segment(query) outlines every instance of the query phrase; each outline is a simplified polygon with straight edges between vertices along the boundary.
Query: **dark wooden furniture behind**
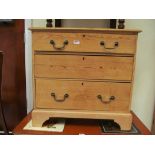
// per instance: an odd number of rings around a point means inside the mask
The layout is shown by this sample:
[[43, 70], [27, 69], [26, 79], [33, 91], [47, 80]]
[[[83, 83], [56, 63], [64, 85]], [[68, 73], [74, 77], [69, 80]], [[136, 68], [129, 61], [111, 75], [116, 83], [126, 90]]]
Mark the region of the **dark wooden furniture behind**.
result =
[[[119, 19], [118, 22], [118, 29], [124, 29], [125, 28], [125, 24], [124, 26], [125, 23], [125, 20], [123, 19]], [[116, 28], [116, 27], [117, 23], [116, 25], [117, 20], [115, 19], [110, 19], [110, 28]], [[61, 27], [62, 25], [62, 19], [55, 19], [55, 27]], [[52, 21], [53, 23], [52, 19], [47, 19], [47, 22], [46, 27], [53, 27]]]
[[[93, 135], [103, 135], [103, 132], [102, 134], [101, 129], [97, 120], [78, 119], [67, 119], [65, 127], [63, 132], [51, 132], [28, 130], [23, 130], [23, 129], [27, 123], [31, 120], [31, 113], [29, 113], [17, 126], [13, 131], [13, 134], [18, 135], [20, 134], [25, 135], [23, 134], [30, 135], [76, 135], [80, 134]], [[134, 125], [138, 128], [142, 135], [148, 135], [152, 134], [150, 132], [136, 115], [132, 112], [133, 116], [133, 121]]]
[[1, 97], [1, 91], [2, 77], [2, 73], [3, 59], [3, 54], [0, 50], [0, 117], [2, 121], [0, 122], [2, 122], [2, 126], [5, 134], [9, 134], [8, 133], [5, 117], [4, 114], [3, 105]]
[[[14, 21], [11, 23], [1, 23], [0, 26], [0, 51], [3, 51], [4, 58], [3, 61], [2, 85], [2, 97], [4, 112], [5, 118], [6, 116], [6, 121], [9, 131], [13, 129], [26, 115], [27, 114], [26, 109], [26, 88], [25, 83], [26, 85], [25, 76], [25, 56], [24, 35], [24, 19], [23, 19], [12, 20]], [[2, 122], [0, 119], [0, 130], [2, 130]]]
[[[55, 27], [62, 27], [62, 19], [55, 19]], [[116, 28], [116, 21], [118, 20], [114, 19], [110, 19], [110, 28]]]

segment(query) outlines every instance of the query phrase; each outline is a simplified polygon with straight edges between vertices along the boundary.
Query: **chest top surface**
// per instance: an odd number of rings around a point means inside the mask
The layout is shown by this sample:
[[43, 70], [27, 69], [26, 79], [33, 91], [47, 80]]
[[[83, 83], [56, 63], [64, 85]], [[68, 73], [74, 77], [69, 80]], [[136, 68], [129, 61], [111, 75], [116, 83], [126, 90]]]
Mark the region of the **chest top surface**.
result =
[[82, 32], [95, 33], [100, 33], [104, 32], [111, 33], [125, 33], [136, 34], [142, 31], [138, 29], [116, 29], [100, 28], [68, 28], [70, 27], [66, 28], [48, 28], [36, 27], [32, 27], [28, 29], [31, 30], [33, 32], [39, 31], [56, 32], [76, 32], [74, 33], [78, 32]]

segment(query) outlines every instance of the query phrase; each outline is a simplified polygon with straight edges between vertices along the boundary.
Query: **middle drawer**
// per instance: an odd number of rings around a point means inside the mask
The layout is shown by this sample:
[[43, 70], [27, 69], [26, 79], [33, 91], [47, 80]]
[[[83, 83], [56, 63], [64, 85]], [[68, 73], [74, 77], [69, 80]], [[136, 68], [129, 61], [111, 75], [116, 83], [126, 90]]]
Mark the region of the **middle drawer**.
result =
[[73, 55], [35, 55], [34, 58], [34, 76], [37, 77], [58, 78], [80, 79], [95, 79], [116, 80], [123, 80], [131, 81], [132, 79], [133, 63], [133, 57], [126, 57], [106, 56], [93, 56]]

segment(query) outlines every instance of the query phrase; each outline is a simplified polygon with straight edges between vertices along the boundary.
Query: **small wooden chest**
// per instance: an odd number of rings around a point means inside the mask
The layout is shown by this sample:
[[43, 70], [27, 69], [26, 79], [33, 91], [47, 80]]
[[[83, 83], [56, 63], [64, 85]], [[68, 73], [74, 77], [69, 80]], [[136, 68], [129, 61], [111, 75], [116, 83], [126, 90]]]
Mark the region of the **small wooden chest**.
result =
[[55, 118], [59, 117], [68, 118], [79, 118], [102, 119], [111, 119], [118, 123], [122, 130], [130, 130], [132, 122], [132, 116], [130, 112], [134, 72], [137, 38], [139, 30], [129, 30], [107, 29], [95, 29], [77, 28], [73, 29], [63, 28], [31, 28], [32, 33], [33, 65], [33, 82], [34, 108], [32, 114], [32, 118], [33, 126], [41, 126], [43, 122], [51, 117]]

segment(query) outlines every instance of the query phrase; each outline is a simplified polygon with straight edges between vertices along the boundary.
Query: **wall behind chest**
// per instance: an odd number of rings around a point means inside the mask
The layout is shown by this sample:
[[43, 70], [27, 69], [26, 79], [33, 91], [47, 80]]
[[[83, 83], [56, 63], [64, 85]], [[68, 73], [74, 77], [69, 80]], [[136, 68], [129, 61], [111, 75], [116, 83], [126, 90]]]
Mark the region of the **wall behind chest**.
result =
[[155, 62], [155, 35], [154, 30], [155, 24], [155, 20], [150, 20], [145, 19], [141, 20], [126, 20], [126, 28], [138, 28], [142, 30], [142, 33], [139, 34], [137, 48], [137, 54], [136, 63], [135, 78], [133, 92], [132, 105], [132, 109], [150, 130], [151, 129], [153, 114], [155, 99], [155, 68], [154, 70]]

